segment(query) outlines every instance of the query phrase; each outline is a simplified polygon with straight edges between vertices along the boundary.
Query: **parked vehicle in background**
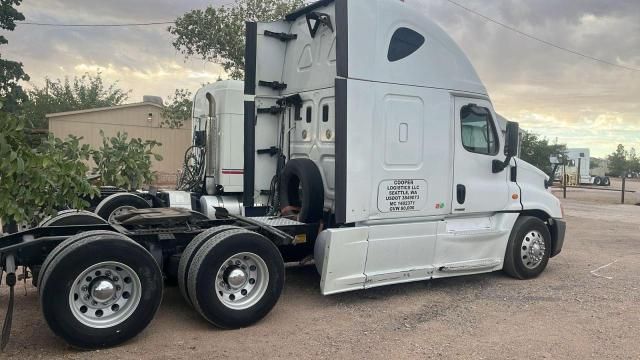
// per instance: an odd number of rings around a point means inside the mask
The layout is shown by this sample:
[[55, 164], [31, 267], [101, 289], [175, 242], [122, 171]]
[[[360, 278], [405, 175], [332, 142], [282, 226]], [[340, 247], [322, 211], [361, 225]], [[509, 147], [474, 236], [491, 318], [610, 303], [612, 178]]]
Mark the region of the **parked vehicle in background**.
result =
[[[559, 172], [561, 179], [567, 179], [568, 185], [585, 185], [610, 186], [611, 182], [607, 172], [607, 160], [599, 160], [598, 166], [592, 167], [592, 159], [590, 155], [590, 149], [586, 148], [575, 148], [571, 149], [567, 149], [564, 154], [565, 163], [565, 167], [559, 166]], [[564, 168], [565, 173], [562, 172]]]

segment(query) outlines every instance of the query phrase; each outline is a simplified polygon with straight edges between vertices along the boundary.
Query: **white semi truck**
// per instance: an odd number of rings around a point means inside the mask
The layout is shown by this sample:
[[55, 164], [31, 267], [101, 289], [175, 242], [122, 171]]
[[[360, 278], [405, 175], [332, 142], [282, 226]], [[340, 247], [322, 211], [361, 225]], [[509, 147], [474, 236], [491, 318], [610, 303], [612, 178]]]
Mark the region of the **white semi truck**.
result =
[[[32, 270], [44, 316], [52, 331], [77, 348], [112, 347], [137, 335], [152, 320], [162, 298], [163, 277], [175, 278], [186, 301], [210, 323], [223, 328], [241, 328], [259, 321], [275, 306], [284, 285], [284, 264], [313, 256], [321, 277], [319, 288], [324, 295], [391, 284], [503, 270], [518, 280], [538, 276], [563, 247], [565, 226], [559, 200], [546, 189], [546, 174], [516, 157], [519, 125], [510, 122], [504, 134], [498, 128], [497, 117], [486, 90], [464, 53], [415, 3], [390, 0], [320, 0], [273, 23], [247, 23], [245, 84], [243, 91], [233, 82], [213, 84], [196, 108], [206, 108], [201, 121], [194, 121], [194, 147], [187, 156], [189, 165], [181, 182], [185, 191], [149, 192], [155, 206], [126, 203], [133, 194], [116, 194], [95, 210], [100, 216], [83, 212], [66, 212], [42, 223], [40, 227], [0, 238], [0, 262], [13, 296], [17, 266]], [[242, 110], [236, 103], [242, 96]]]
[[567, 149], [564, 153], [565, 167], [559, 167], [561, 179], [563, 174], [563, 169], [567, 169], [565, 170], [567, 176], [575, 176], [576, 181], [576, 185], [587, 184], [585, 185], [608, 186], [611, 184], [610, 178], [606, 174], [606, 166], [599, 166], [592, 169], [591, 164], [590, 149], [586, 148], [574, 148], [570, 149]]

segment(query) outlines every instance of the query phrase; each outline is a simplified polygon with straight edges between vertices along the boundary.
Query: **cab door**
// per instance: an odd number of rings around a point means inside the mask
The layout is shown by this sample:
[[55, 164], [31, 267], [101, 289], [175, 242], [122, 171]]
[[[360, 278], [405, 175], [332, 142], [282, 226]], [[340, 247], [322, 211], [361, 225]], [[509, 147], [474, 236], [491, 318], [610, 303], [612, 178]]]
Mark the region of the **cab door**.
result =
[[454, 170], [452, 214], [488, 213], [503, 210], [507, 204], [509, 191], [507, 180], [508, 171], [504, 170], [493, 174], [492, 164], [494, 160], [504, 161], [504, 139], [491, 104], [489, 101], [483, 99], [456, 97], [454, 103], [455, 118], [454, 125]]

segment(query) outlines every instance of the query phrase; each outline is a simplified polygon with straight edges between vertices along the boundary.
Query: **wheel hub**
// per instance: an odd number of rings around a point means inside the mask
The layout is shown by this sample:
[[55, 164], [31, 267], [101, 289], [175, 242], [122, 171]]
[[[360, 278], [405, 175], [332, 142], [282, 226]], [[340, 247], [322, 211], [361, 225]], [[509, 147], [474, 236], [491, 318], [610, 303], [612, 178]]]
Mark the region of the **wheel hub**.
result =
[[233, 289], [239, 289], [243, 287], [247, 281], [247, 275], [245, 271], [240, 268], [235, 268], [228, 272], [226, 279], [227, 284]]
[[525, 235], [521, 245], [521, 259], [525, 267], [530, 269], [534, 269], [542, 263], [545, 254], [546, 248], [544, 238], [540, 232], [536, 231], [531, 231]]
[[96, 281], [95, 280], [92, 286], [91, 295], [94, 300], [98, 302], [104, 302], [108, 300], [112, 299], [116, 292], [116, 288], [114, 284], [110, 280], [106, 279], [100, 279]]
[[231, 309], [238, 310], [246, 309], [256, 304], [262, 297], [266, 291], [269, 280], [269, 272], [265, 261], [259, 256], [253, 253], [240, 253], [231, 257], [224, 262], [219, 269], [215, 281], [215, 290], [220, 301], [227, 307]]
[[84, 270], [74, 281], [69, 294], [69, 305], [75, 318], [85, 325], [94, 328], [104, 328], [114, 326], [126, 320], [135, 310], [140, 302], [142, 290], [141, 282], [136, 272], [125, 264], [110, 261], [93, 265]]
[[115, 218], [123, 214], [132, 210], [136, 210], [136, 208], [132, 206], [123, 206], [116, 208], [109, 216], [108, 222], [111, 223], [115, 220]]
[[542, 255], [543, 253], [543, 252], [539, 244], [537, 243], [535, 243], [532, 247], [531, 251], [531, 255], [535, 257], [538, 257]]

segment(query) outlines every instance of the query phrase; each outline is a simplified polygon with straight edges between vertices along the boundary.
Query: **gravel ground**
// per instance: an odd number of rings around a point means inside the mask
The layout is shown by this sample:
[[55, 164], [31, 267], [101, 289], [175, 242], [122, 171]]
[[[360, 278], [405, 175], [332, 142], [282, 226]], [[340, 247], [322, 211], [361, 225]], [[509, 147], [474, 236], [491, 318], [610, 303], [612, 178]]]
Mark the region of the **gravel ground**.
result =
[[[616, 205], [619, 193], [590, 190], [572, 190], [563, 202], [568, 223], [568, 231], [563, 253], [551, 260], [546, 271], [536, 280], [518, 281], [499, 273], [445, 279], [386, 287], [325, 297], [318, 292], [319, 277], [313, 267], [288, 267], [285, 290], [277, 306], [263, 321], [249, 328], [235, 331], [222, 331], [211, 327], [183, 302], [177, 288], [167, 288], [162, 306], [154, 321], [140, 336], [117, 348], [91, 352], [80, 352], [72, 349], [51, 333], [41, 317], [35, 287], [18, 287], [13, 333], [9, 346], [0, 358], [23, 359], [53, 358], [76, 359], [184, 359], [342, 358], [383, 359], [395, 358], [436, 359], [513, 359], [640, 358], [640, 295], [638, 277], [640, 270], [640, 206]], [[6, 289], [2, 289], [0, 309], [6, 306]], [[640, 183], [631, 184], [640, 188]]]

